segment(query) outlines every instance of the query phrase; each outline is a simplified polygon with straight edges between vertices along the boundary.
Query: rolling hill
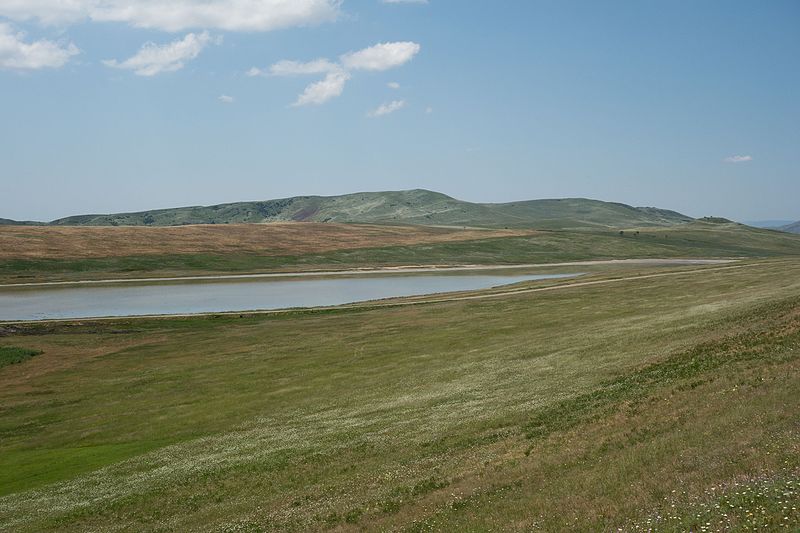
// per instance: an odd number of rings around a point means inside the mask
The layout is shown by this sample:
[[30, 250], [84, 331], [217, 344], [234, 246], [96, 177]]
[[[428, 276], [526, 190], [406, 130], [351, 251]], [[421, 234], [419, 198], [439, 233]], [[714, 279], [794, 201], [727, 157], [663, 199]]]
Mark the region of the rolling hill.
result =
[[800, 221], [798, 221], [791, 224], [786, 225], [779, 228], [778, 229], [785, 232], [800, 234]]
[[585, 199], [551, 199], [492, 204], [461, 201], [440, 193], [418, 189], [409, 191], [367, 192], [328, 197], [316, 196], [304, 196], [255, 202], [242, 202], [208, 206], [198, 206], [155, 210], [132, 213], [72, 216], [53, 221], [52, 225], [85, 225], [166, 226], [192, 224], [258, 223], [284, 221], [334, 222], [494, 227], [533, 227], [551, 229], [637, 227], [667, 226], [689, 222], [692, 218], [673, 211], [649, 207], [634, 207], [624, 204]]
[[0, 218], [0, 226], [5, 225], [18, 225], [16, 226], [25, 225], [41, 225], [43, 224], [38, 222], [24, 221], [18, 221], [4, 218]]
[[749, 226], [760, 228], [771, 229], [776, 229], [786, 225], [792, 224], [794, 222], [791, 220], [758, 220], [756, 221], [743, 221], [743, 223]]

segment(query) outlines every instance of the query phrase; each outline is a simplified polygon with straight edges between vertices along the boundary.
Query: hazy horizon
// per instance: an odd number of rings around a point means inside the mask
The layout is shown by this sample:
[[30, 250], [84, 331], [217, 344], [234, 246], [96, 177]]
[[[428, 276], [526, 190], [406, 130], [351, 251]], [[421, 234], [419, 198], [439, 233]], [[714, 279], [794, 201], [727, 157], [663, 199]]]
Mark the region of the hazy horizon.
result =
[[75, 214], [123, 212], [313, 195], [424, 188], [472, 202], [502, 202], [546, 198], [580, 197], [674, 210], [695, 217], [713, 215], [737, 220], [800, 219], [797, 149], [800, 144], [800, 4], [787, 0], [766, 3], [681, 0], [664, 4], [572, 2], [449, 3], [444, 1], [302, 0], [303, 9], [292, 11], [268, 0], [258, 13], [241, 18], [234, 7], [199, 15], [189, 0], [171, 12], [150, 1], [133, 10], [114, 0], [101, 8], [91, 0], [0, 3], [0, 114], [4, 119], [0, 129], [0, 218], [47, 221]]

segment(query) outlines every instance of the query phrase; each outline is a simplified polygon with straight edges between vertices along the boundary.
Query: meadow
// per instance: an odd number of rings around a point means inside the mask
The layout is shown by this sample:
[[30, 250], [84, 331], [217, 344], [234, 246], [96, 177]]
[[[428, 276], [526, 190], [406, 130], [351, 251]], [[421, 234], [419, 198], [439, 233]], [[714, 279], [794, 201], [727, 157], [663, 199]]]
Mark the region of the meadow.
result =
[[800, 480], [800, 260], [787, 257], [743, 260], [730, 265], [674, 268], [595, 268], [585, 279], [547, 282], [557, 290], [510, 293], [483, 299], [443, 301], [420, 297], [414, 305], [366, 304], [331, 310], [177, 318], [0, 325], [0, 345], [39, 354], [0, 370], [0, 529], [20, 531], [161, 531], [184, 530], [235, 531], [378, 530], [436, 531], [539, 530], [596, 531], [600, 530], [727, 531], [754, 527], [791, 531], [800, 527], [798, 487]]

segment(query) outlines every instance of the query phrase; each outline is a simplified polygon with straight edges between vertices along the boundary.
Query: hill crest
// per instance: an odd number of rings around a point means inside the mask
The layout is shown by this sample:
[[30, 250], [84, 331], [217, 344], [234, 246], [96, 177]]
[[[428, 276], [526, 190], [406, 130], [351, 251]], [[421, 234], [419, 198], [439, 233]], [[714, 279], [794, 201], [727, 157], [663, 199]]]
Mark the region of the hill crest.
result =
[[779, 228], [776, 228], [782, 231], [792, 233], [800, 234], [800, 221], [798, 221], [791, 224], [786, 225]]
[[195, 224], [261, 223], [292, 221], [391, 224], [559, 229], [668, 226], [692, 221], [692, 218], [674, 211], [652, 207], [636, 207], [621, 203], [579, 198], [543, 199], [501, 203], [475, 203], [459, 200], [438, 192], [422, 189], [401, 191], [361, 192], [335, 196], [303, 196], [251, 202], [237, 202], [206, 206], [195, 206], [161, 209], [126, 213], [77, 215], [54, 220], [50, 225], [141, 226], [169, 226]]

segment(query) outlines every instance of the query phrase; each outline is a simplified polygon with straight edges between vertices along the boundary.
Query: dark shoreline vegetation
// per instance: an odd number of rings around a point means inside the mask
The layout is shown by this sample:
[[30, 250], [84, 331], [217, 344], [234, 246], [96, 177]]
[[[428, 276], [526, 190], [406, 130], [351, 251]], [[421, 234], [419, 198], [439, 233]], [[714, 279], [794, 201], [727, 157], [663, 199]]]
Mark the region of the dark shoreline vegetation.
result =
[[[297, 531], [334, 529], [461, 530], [515, 529], [570, 530], [709, 530], [798, 528], [800, 469], [800, 262], [788, 258], [745, 262], [741, 268], [696, 269], [670, 276], [473, 301], [278, 314], [0, 326], [1, 342], [44, 353], [0, 371], [0, 528], [24, 531], [105, 529], [115, 524], [137, 530]], [[619, 277], [610, 267], [593, 278]]]

